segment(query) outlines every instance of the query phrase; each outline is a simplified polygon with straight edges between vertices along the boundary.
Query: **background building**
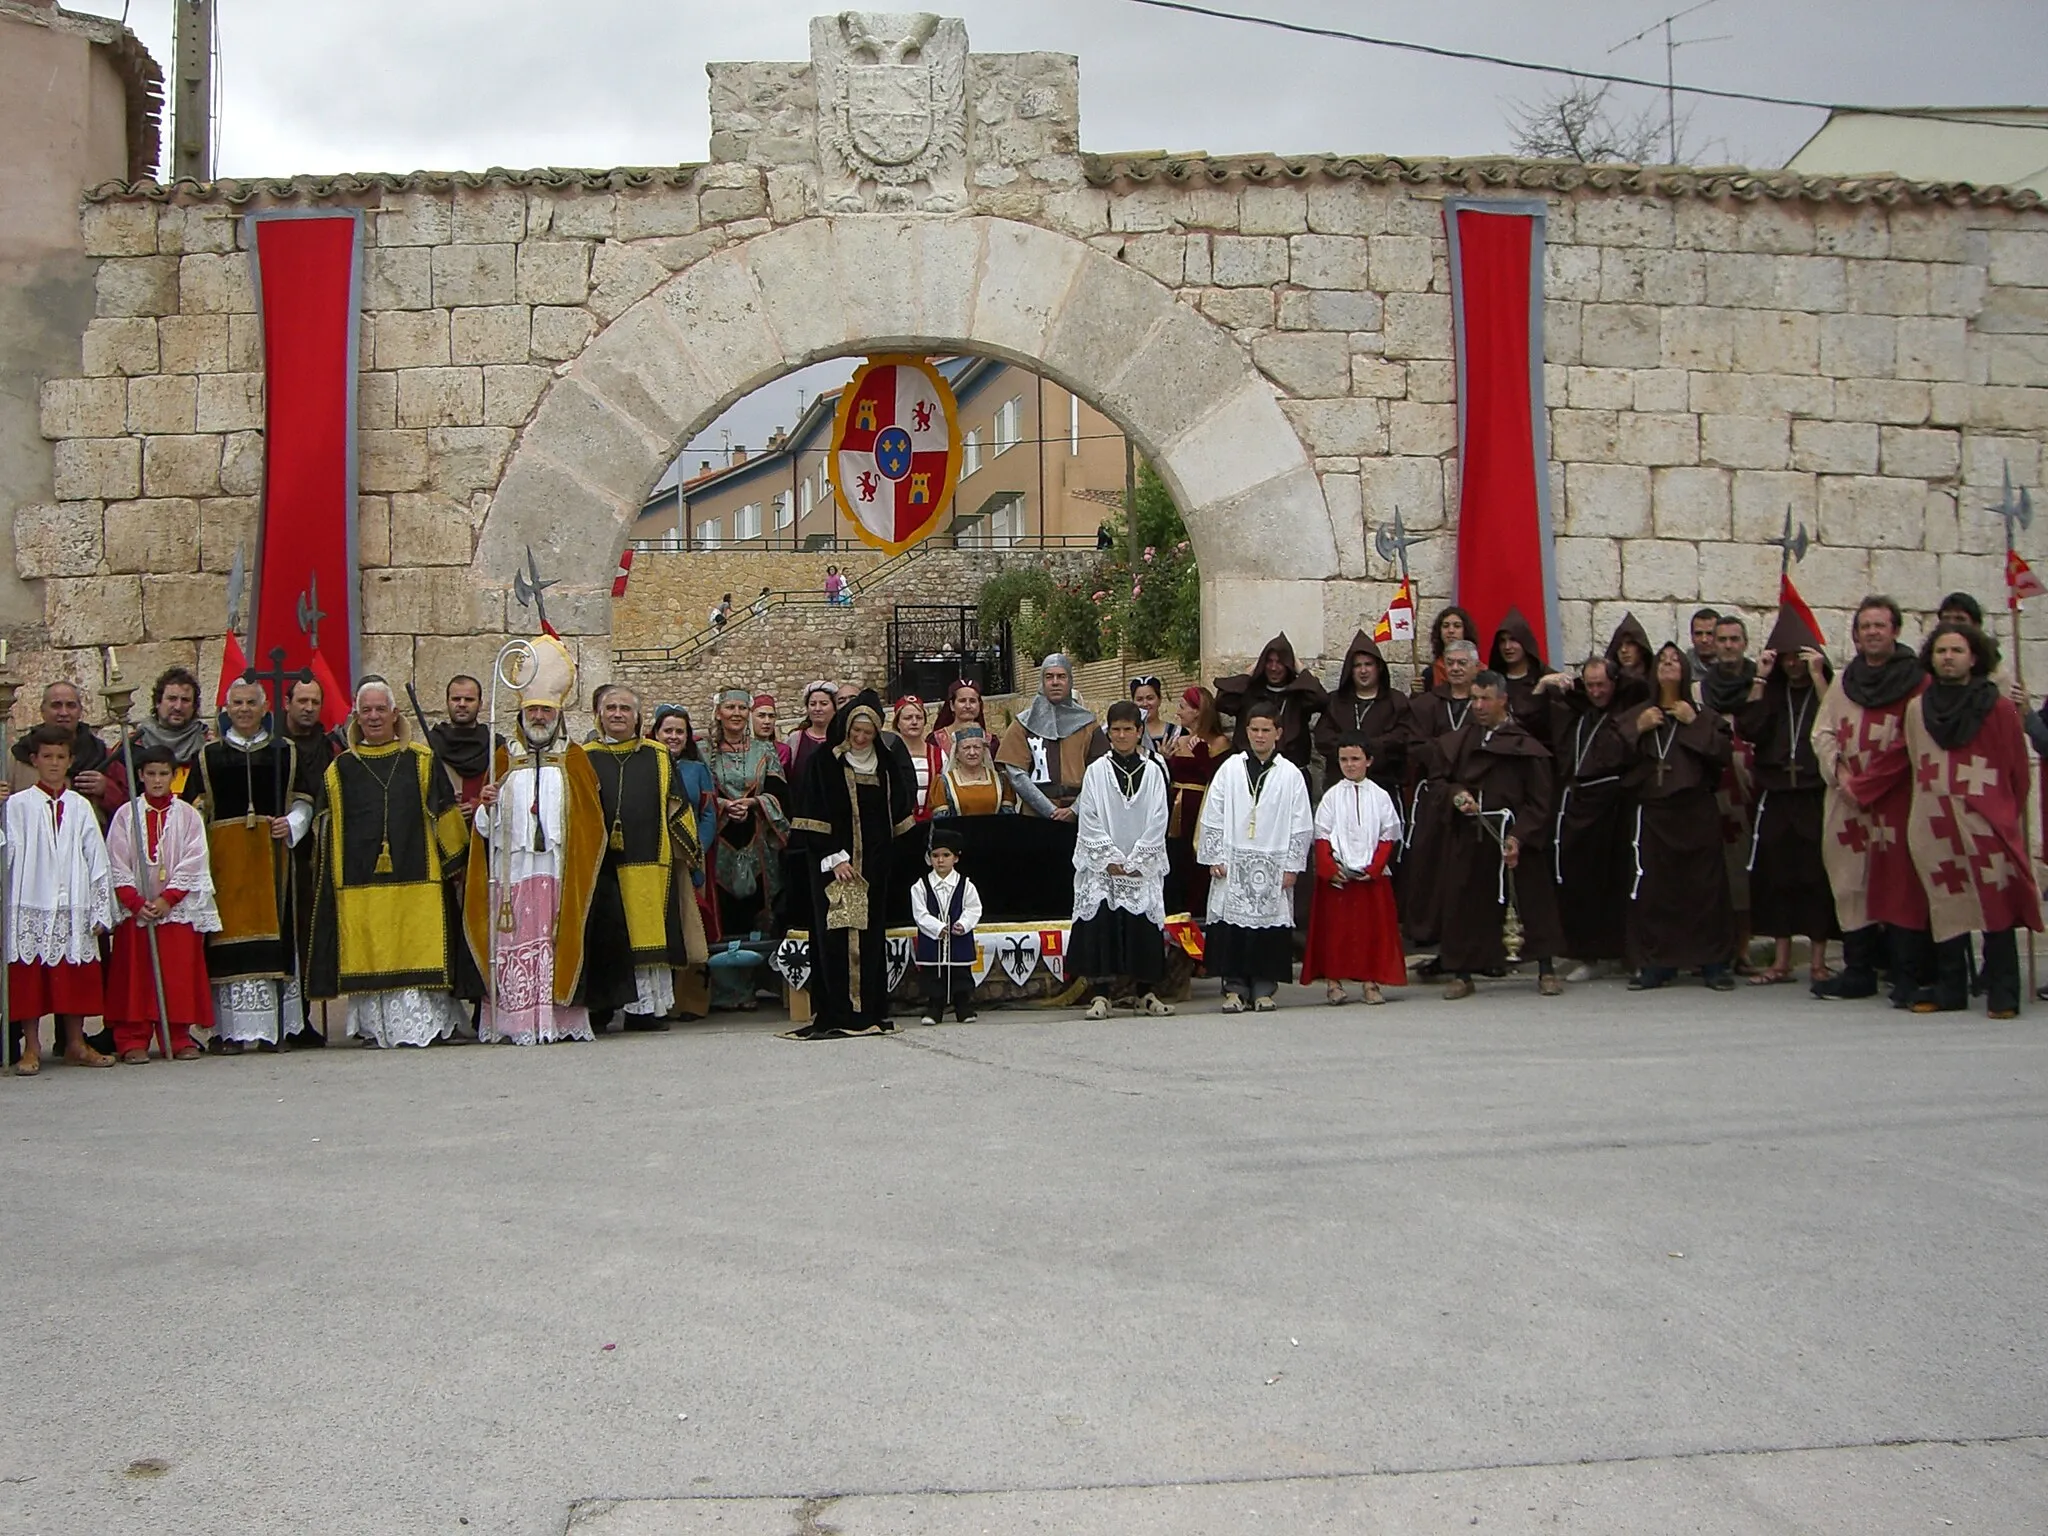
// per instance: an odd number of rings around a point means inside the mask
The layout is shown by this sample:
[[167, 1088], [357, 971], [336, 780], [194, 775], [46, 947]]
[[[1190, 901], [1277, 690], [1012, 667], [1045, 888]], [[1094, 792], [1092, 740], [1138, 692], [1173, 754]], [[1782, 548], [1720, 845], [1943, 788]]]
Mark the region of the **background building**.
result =
[[[1125, 473], [1125, 437], [1110, 420], [1078, 397], [1025, 369], [987, 358], [954, 357], [936, 363], [957, 396], [963, 445], [960, 485], [936, 535], [966, 547], [1002, 548], [1021, 543], [1091, 544], [1101, 521], [1123, 504]], [[724, 466], [700, 457], [697, 470], [647, 501], [634, 528], [634, 541], [666, 550], [833, 549], [859, 544], [830, 491], [828, 461], [838, 391], [814, 399], [787, 433], [779, 433], [758, 453], [737, 446]]]
[[1999, 108], [1891, 108], [1880, 114], [1847, 109], [1834, 110], [1813, 137], [1787, 162], [1787, 169], [1810, 175], [1857, 175], [1887, 173], [1924, 181], [2021, 188], [2048, 194], [2048, 107]]

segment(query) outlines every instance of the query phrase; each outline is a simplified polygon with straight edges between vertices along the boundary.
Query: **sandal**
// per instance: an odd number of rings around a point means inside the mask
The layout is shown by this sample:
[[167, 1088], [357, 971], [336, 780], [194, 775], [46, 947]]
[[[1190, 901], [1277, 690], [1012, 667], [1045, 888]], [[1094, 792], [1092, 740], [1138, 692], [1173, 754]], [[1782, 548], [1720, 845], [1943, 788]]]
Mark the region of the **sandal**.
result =
[[202, 1059], [204, 1053], [195, 1046], [188, 1046], [175, 1051], [172, 1060], [177, 1061], [190, 1061]]
[[122, 1064], [131, 1065], [149, 1064], [149, 1052], [145, 1049], [128, 1051], [120, 1053], [120, 1060]]
[[93, 1068], [110, 1068], [116, 1065], [115, 1058], [101, 1053], [89, 1046], [84, 1046], [75, 1051], [66, 1051], [63, 1058], [70, 1066]]
[[1275, 1000], [1268, 995], [1257, 998], [1253, 1006], [1253, 1011], [1260, 1013], [1269, 1013], [1275, 1011], [1277, 1006]]
[[[1793, 979], [1790, 969], [1774, 967], [1755, 972], [1747, 977], [1747, 984], [1751, 986], [1761, 986], [1785, 983]], [[1816, 976], [1814, 980], [1823, 979]]]
[[1349, 1002], [1349, 997], [1340, 981], [1332, 980], [1326, 982], [1325, 993], [1326, 1003], [1333, 1005], [1341, 1005]]
[[1175, 1008], [1159, 999], [1155, 993], [1148, 992], [1137, 1004], [1138, 1010], [1149, 1016], [1158, 1017], [1174, 1016]]
[[1383, 1005], [1386, 1001], [1377, 983], [1367, 982], [1363, 984], [1362, 1001], [1368, 1005]]
[[1246, 1010], [1243, 999], [1235, 993], [1225, 995], [1220, 1011], [1226, 1014], [1239, 1014]]

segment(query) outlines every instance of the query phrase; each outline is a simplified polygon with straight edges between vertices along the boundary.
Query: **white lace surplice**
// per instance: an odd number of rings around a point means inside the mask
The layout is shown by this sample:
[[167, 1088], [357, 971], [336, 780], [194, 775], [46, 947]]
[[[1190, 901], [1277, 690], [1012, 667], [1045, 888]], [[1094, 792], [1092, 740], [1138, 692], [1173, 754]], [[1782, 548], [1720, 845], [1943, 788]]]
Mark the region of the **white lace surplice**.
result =
[[412, 988], [402, 988], [349, 995], [347, 1000], [347, 1033], [385, 1047], [405, 1045], [424, 1046], [452, 1036], [464, 1013], [458, 1001], [449, 992]]
[[[110, 865], [97, 817], [86, 799], [67, 789], [56, 802], [35, 786], [9, 795], [4, 807], [4, 825], [11, 858], [10, 921], [6, 938], [6, 959], [29, 962], [87, 964], [100, 960], [96, 927], [111, 930], [115, 923]], [[61, 827], [52, 805], [62, 804]]]
[[[231, 1042], [276, 1044], [279, 1012], [278, 981], [267, 978], [241, 978], [213, 983], [216, 1037]], [[288, 1035], [306, 1031], [298, 979], [286, 978], [282, 1012]]]
[[1247, 771], [1250, 753], [1235, 753], [1219, 768], [1203, 804], [1195, 852], [1198, 864], [1226, 869], [1225, 877], [1211, 882], [1206, 920], [1242, 928], [1293, 926], [1293, 897], [1283, 884], [1284, 875], [1306, 869], [1314, 828], [1306, 783], [1299, 768], [1285, 758], [1275, 756], [1256, 802], [1252, 799]]
[[[1095, 915], [1104, 904], [1142, 916], [1163, 929], [1165, 925], [1163, 886], [1169, 863], [1165, 839], [1168, 822], [1168, 794], [1164, 766], [1157, 758], [1145, 757], [1137, 795], [1125, 799], [1112, 757], [1105, 756], [1088, 765], [1075, 806], [1077, 824], [1073, 921], [1079, 922]], [[1112, 863], [1137, 873], [1112, 877], [1107, 869]]]

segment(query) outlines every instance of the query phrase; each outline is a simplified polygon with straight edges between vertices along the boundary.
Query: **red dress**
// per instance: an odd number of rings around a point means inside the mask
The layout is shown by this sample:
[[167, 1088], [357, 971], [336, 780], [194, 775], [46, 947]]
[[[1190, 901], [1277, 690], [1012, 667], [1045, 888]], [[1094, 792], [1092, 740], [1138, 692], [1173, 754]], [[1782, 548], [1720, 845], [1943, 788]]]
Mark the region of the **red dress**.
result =
[[1316, 840], [1310, 862], [1316, 879], [1300, 980], [1304, 985], [1314, 980], [1354, 980], [1389, 985], [1406, 985], [1407, 974], [1393, 885], [1384, 872], [1396, 845], [1388, 841], [1380, 844], [1368, 869], [1372, 878], [1334, 885], [1338, 867], [1327, 839]]

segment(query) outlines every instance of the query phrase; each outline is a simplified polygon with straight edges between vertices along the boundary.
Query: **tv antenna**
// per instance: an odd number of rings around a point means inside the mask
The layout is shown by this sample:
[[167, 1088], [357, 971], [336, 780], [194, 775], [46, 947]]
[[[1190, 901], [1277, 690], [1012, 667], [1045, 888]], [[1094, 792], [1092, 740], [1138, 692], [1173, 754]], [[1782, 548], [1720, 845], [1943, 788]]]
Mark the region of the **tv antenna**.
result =
[[1720, 0], [1698, 0], [1696, 3], [1664, 17], [1606, 50], [1610, 55], [1645, 39], [1662, 30], [1666, 56], [1667, 131], [1669, 164], [1680, 164], [1676, 108], [1675, 55], [1679, 48], [1733, 39], [1731, 34], [1679, 39], [1673, 32], [1673, 23], [1715, 4]]

